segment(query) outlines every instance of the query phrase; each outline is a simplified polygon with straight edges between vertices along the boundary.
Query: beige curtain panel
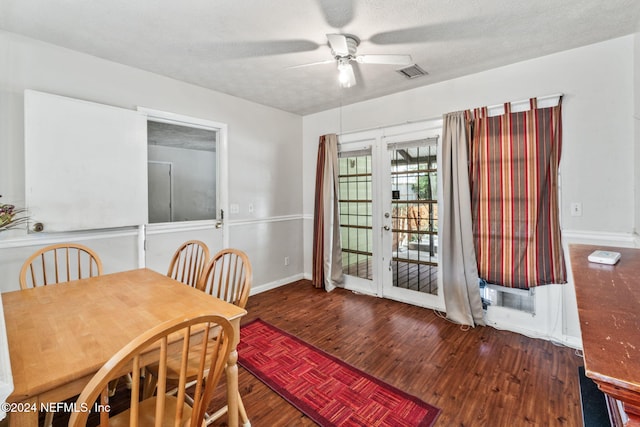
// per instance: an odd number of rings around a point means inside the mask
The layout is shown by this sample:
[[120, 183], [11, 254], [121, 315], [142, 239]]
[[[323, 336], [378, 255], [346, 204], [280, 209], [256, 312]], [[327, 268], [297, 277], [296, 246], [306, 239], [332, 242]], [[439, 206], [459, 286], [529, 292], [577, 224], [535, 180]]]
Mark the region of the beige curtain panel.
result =
[[313, 253], [312, 284], [317, 288], [323, 288], [328, 291], [333, 290], [337, 285], [342, 283], [343, 274], [342, 269], [342, 251], [341, 247], [338, 190], [338, 148], [337, 135], [333, 134], [320, 136], [318, 151], [316, 178], [316, 189], [314, 215]]
[[443, 214], [441, 221], [442, 255], [441, 262], [443, 289], [447, 318], [456, 323], [473, 326], [484, 325], [482, 305], [479, 288], [479, 281], [473, 237], [473, 230], [471, 214], [471, 203], [467, 162], [467, 148], [468, 142], [467, 125], [464, 112], [455, 112], [444, 115], [442, 148]]

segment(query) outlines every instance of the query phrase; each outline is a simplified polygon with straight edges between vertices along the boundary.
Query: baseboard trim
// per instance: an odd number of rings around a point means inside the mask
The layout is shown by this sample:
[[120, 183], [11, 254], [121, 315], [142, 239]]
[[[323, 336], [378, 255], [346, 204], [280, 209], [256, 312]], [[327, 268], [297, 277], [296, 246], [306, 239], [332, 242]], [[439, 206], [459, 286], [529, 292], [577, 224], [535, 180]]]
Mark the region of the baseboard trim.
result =
[[549, 341], [561, 345], [579, 350], [582, 350], [582, 343], [581, 338], [564, 335], [560, 336], [546, 334], [540, 331], [535, 330], [520, 326], [514, 322], [508, 324], [504, 324], [494, 319], [486, 319], [485, 317], [486, 325], [495, 329], [509, 331], [535, 339], [539, 339]]
[[304, 274], [300, 273], [286, 278], [280, 279], [279, 280], [256, 286], [252, 286], [250, 293], [250, 295], [254, 295], [286, 285], [287, 285], [302, 279], [305, 279]]
[[565, 346], [579, 350], [583, 349], [582, 345], [582, 341], [580, 337], [576, 337], [564, 335], [560, 341], [559, 342]]
[[640, 238], [636, 233], [620, 233], [602, 232], [582, 230], [563, 230], [562, 233], [563, 240], [567, 243], [602, 245], [626, 247], [635, 247], [639, 246]]

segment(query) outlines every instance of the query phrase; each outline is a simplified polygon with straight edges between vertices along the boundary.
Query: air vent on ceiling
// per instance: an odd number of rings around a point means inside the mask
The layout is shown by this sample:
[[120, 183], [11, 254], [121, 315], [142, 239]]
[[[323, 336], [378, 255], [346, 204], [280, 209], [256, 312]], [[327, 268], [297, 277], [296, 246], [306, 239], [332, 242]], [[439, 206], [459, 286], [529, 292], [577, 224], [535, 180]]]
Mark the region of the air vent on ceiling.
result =
[[401, 69], [395, 70], [399, 73], [408, 79], [412, 79], [423, 76], [428, 74], [427, 72], [422, 69], [422, 68], [415, 64], [411, 65]]

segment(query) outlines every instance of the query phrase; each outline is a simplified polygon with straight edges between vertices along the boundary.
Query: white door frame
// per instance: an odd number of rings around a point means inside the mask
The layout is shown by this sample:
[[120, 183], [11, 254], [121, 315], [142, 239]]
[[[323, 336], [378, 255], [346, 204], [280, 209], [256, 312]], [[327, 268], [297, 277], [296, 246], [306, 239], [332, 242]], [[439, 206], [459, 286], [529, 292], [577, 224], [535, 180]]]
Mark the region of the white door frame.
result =
[[[392, 233], [384, 229], [385, 226], [391, 227], [391, 218], [385, 218], [384, 213], [391, 205], [391, 201], [388, 146], [395, 143], [439, 136], [442, 128], [442, 119], [437, 119], [375, 129], [348, 133], [339, 136], [340, 151], [355, 151], [370, 148], [372, 157], [372, 181], [374, 201], [372, 207], [372, 240], [374, 256], [372, 260], [373, 274], [373, 281], [345, 275], [344, 285], [346, 289], [378, 296], [426, 307], [444, 310], [444, 300], [441, 281], [440, 268], [438, 275], [438, 296], [423, 294], [416, 296], [417, 292], [394, 288], [384, 284], [392, 279], [389, 269], [389, 264], [392, 260], [391, 237]], [[441, 200], [441, 179], [438, 179], [438, 199]], [[441, 204], [438, 206], [440, 216], [443, 212]], [[440, 147], [438, 143], [438, 157], [440, 160]], [[442, 251], [437, 251], [439, 256]]]
[[[444, 299], [442, 290], [441, 269], [441, 250], [437, 251], [438, 267], [437, 272], [438, 294], [434, 295], [393, 286], [393, 279], [390, 266], [393, 260], [393, 246], [392, 241], [393, 235], [391, 214], [388, 218], [384, 215], [390, 212], [392, 204], [390, 162], [390, 155], [393, 145], [419, 140], [438, 138], [442, 129], [437, 127], [429, 129], [425, 128], [386, 136], [381, 139], [380, 170], [384, 172], [379, 198], [383, 213], [380, 219], [384, 220], [381, 245], [383, 260], [380, 285], [380, 294], [387, 298], [415, 305], [444, 310]], [[437, 200], [442, 201], [441, 179], [437, 179]], [[441, 153], [441, 144], [437, 143], [438, 172], [440, 171]], [[438, 217], [440, 218], [442, 210], [441, 203], [438, 203]]]
[[[217, 160], [217, 181], [216, 204], [217, 210], [215, 219], [209, 220], [191, 221], [176, 223], [152, 224], [144, 224], [138, 234], [145, 234], [151, 231], [157, 233], [194, 230], [213, 227], [220, 230], [222, 234], [222, 247], [229, 247], [228, 222], [223, 219], [228, 211], [229, 198], [228, 191], [228, 125], [224, 123], [198, 118], [138, 106], [137, 111], [146, 114], [147, 120], [214, 131], [218, 133], [216, 160]], [[139, 264], [144, 264], [144, 245], [138, 245], [140, 249], [139, 254]]]

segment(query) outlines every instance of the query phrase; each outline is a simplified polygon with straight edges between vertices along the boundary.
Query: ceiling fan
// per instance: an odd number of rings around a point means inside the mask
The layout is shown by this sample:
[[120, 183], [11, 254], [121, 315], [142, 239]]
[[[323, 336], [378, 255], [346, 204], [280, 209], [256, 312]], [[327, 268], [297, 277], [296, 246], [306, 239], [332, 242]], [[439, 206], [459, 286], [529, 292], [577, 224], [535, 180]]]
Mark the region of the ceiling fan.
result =
[[399, 65], [411, 64], [412, 60], [411, 55], [395, 54], [380, 54], [356, 55], [357, 48], [360, 42], [359, 38], [350, 34], [327, 34], [328, 45], [334, 58], [333, 59], [295, 66], [288, 68], [294, 68], [310, 66], [321, 64], [336, 62], [339, 73], [339, 81], [341, 86], [347, 88], [356, 85], [356, 77], [351, 62], [355, 61], [360, 64], [376, 64]]

